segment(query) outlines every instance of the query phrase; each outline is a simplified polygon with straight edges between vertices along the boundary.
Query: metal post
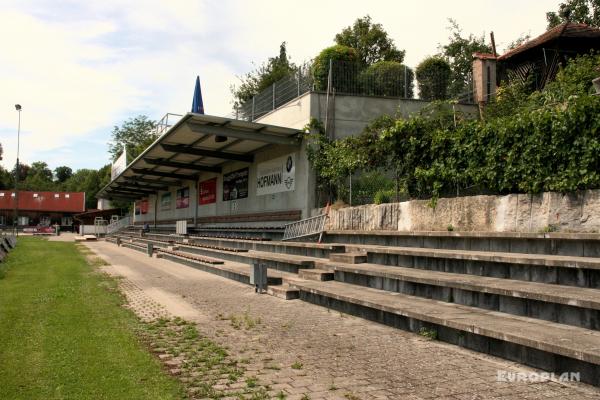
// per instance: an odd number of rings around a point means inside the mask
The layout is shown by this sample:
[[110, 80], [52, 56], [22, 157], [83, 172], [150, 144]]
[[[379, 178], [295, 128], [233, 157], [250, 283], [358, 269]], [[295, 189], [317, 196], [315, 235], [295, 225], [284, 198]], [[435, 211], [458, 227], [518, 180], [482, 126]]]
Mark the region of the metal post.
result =
[[275, 83], [273, 83], [272, 94], [272, 110], [276, 109], [275, 108], [275, 85], [276, 87]]
[[407, 75], [407, 67], [408, 66], [404, 65], [404, 98], [408, 98]]
[[21, 109], [22, 107], [18, 104], [16, 104], [15, 107], [18, 112], [18, 132], [17, 153], [15, 173], [15, 195], [14, 218], [14, 226], [15, 236], [18, 237], [18, 223], [19, 225], [18, 216], [18, 205], [19, 195], [18, 191], [19, 171], [19, 163], [20, 141], [20, 121]]
[[151, 243], [147, 243], [147, 252], [149, 257], [152, 257], [153, 253], [153, 244]]
[[352, 206], [352, 174], [350, 174], [349, 177], [349, 205]]
[[297, 78], [297, 95], [299, 98], [300, 94], [300, 84], [301, 74], [300, 69], [298, 69]]
[[252, 99], [252, 106], [251, 121], [254, 121], [255, 109], [255, 95]]

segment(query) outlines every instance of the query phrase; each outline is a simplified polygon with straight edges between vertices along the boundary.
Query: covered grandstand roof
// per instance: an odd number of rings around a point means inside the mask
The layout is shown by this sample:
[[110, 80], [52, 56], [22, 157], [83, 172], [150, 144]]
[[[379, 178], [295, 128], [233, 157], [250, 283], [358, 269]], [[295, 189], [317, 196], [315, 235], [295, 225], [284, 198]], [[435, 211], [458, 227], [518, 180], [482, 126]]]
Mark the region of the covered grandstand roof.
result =
[[188, 113], [160, 137], [132, 162], [112, 181], [97, 193], [97, 198], [108, 198], [135, 199], [145, 197], [160, 190], [166, 190], [170, 186], [180, 186], [185, 181], [197, 179], [199, 173], [204, 172], [220, 173], [223, 165], [229, 162], [238, 161], [251, 163], [254, 159], [254, 153], [270, 145], [282, 145], [299, 148], [301, 141], [299, 130], [283, 127], [214, 116], [201, 114]]

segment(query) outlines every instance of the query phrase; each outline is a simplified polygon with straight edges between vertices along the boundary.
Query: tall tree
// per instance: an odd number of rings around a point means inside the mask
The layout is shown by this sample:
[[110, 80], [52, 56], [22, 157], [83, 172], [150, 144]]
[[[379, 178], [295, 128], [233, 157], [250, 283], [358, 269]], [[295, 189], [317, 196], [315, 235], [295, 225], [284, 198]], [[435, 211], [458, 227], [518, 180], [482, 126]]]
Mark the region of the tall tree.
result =
[[584, 23], [591, 26], [600, 27], [600, 0], [568, 0], [563, 3], [560, 3], [557, 11], [546, 12], [546, 17], [548, 24], [548, 30], [564, 22], [569, 21], [579, 23]]
[[448, 90], [451, 74], [450, 64], [443, 57], [428, 57], [419, 64], [416, 69], [416, 74], [418, 85], [420, 98], [424, 100], [443, 100], [448, 98]]
[[491, 46], [486, 44], [484, 35], [478, 36], [471, 34], [467, 36], [463, 35], [462, 31], [456, 21], [449, 19], [450, 24], [449, 28], [450, 34], [448, 44], [440, 46], [441, 54], [450, 64], [451, 72], [450, 82], [447, 94], [451, 97], [459, 97], [463, 95], [472, 93], [471, 81], [473, 58], [473, 53], [478, 52], [490, 53], [492, 51]]
[[22, 189], [26, 190], [41, 191], [49, 191], [57, 189], [52, 179], [53, 178], [52, 171], [48, 167], [47, 163], [40, 161], [32, 163], [26, 178], [25, 177]]
[[241, 82], [239, 86], [232, 85], [230, 89], [234, 98], [234, 108], [237, 108], [276, 82], [295, 73], [297, 69], [295, 65], [291, 63], [287, 53], [286, 42], [281, 42], [278, 56], [269, 58], [267, 62], [264, 63], [255, 70], [248, 73], [240, 78]]
[[67, 166], [60, 166], [54, 169], [54, 175], [58, 183], [63, 183], [73, 175], [73, 172], [71, 168]]
[[381, 24], [377, 23], [373, 23], [370, 16], [366, 15], [365, 17], [357, 19], [352, 26], [348, 26], [335, 36], [335, 42], [339, 45], [350, 47], [356, 49], [360, 61], [365, 67], [381, 61], [394, 61], [402, 64], [406, 52], [397, 48], [393, 40], [388, 35]]
[[157, 139], [156, 128], [156, 121], [150, 119], [144, 115], [140, 115], [133, 118], [128, 119], [120, 126], [114, 126], [111, 135], [111, 140], [109, 143], [109, 152], [115, 161], [122, 153], [125, 147], [127, 150], [128, 159], [132, 160], [140, 154], [152, 143]]

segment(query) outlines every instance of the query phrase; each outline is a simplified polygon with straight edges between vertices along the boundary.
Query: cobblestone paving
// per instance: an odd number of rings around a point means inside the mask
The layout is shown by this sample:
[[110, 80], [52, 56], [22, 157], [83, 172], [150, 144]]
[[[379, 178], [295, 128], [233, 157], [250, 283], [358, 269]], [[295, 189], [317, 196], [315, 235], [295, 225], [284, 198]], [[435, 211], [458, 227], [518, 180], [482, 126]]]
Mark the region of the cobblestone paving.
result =
[[[600, 390], [585, 384], [551, 382], [497, 382], [498, 371], [533, 372], [528, 367], [421, 337], [417, 335], [335, 312], [297, 300], [286, 301], [266, 295], [257, 295], [250, 287], [162, 259], [151, 259], [141, 253], [104, 242], [85, 244], [111, 264], [109, 271], [124, 277], [124, 285], [130, 285], [132, 299], [149, 296], [158, 288], [198, 311], [193, 319], [202, 334], [226, 348], [246, 364], [246, 370], [254, 373], [262, 385], [269, 385], [272, 394], [283, 392], [287, 399], [471, 399], [600, 399]], [[157, 309], [146, 311], [149, 316], [164, 311], [159, 305]], [[177, 314], [177, 307], [170, 304], [170, 308]]]

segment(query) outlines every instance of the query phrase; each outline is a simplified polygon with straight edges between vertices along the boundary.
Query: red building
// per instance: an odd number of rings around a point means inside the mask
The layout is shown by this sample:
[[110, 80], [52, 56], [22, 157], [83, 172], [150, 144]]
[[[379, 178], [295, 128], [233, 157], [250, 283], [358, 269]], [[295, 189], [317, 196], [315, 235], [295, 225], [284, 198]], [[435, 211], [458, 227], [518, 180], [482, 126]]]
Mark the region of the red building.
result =
[[[74, 221], [73, 216], [85, 211], [85, 192], [53, 192], [31, 191], [19, 191], [18, 198], [18, 206], [19, 226], [23, 227], [28, 226], [48, 226], [58, 224], [64, 230], [70, 230], [73, 226]], [[0, 191], [0, 226], [12, 226], [15, 207], [15, 195], [14, 191]]]

